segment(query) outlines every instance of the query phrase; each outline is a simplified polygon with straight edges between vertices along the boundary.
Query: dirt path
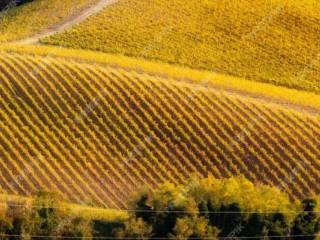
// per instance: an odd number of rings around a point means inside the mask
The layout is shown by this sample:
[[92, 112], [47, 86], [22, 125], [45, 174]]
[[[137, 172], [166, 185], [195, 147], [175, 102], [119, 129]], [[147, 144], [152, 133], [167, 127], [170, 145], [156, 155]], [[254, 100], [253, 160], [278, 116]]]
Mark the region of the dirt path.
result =
[[[102, 10], [104, 8], [110, 5], [115, 4], [119, 0], [100, 0], [99, 2], [75, 15], [70, 17], [60, 24], [55, 25], [43, 32], [35, 35], [29, 38], [14, 42], [12, 43], [25, 44], [39, 44], [39, 40], [49, 36], [63, 31], [70, 28]], [[293, 110], [314, 116], [320, 116], [320, 109], [312, 106], [308, 106], [296, 103], [289, 102], [279, 98], [270, 97], [257, 94], [249, 93], [245, 91], [236, 90], [231, 87], [229, 88], [223, 87], [219, 85], [211, 84], [211, 89], [222, 92], [225, 94], [232, 95], [238, 97], [245, 98], [263, 103], [264, 104], [274, 105], [285, 108]], [[156, 75], [161, 78], [164, 76], [153, 73], [147, 73], [150, 75]], [[192, 84], [194, 88], [203, 88], [197, 84]], [[127, 69], [117, 65], [112, 67]], [[182, 83], [184, 81], [180, 79], [175, 79]], [[138, 69], [134, 69], [138, 72], [141, 71]], [[206, 91], [209, 89], [204, 89], [202, 90]]]
[[61, 24], [58, 24], [52, 27], [41, 33], [35, 35], [29, 38], [14, 42], [14, 43], [23, 44], [37, 44], [41, 38], [44, 38], [49, 36], [63, 31], [70, 28], [75, 25], [83, 21], [87, 18], [97, 13], [107, 6], [114, 4], [119, 0], [100, 0], [98, 3], [73, 16], [69, 17], [66, 21]]

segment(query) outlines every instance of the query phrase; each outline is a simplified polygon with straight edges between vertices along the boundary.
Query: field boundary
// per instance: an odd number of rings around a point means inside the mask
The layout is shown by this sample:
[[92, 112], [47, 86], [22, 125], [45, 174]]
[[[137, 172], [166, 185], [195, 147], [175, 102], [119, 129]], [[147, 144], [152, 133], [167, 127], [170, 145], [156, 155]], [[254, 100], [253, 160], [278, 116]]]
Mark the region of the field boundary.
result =
[[110, 66], [116, 68], [122, 68], [128, 71], [134, 71], [160, 77], [191, 84], [195, 84], [195, 86], [202, 86], [211, 87], [217, 90], [233, 95], [258, 101], [265, 103], [278, 105], [278, 106], [294, 110], [316, 116], [320, 115], [320, 95], [310, 92], [278, 86], [267, 83], [257, 82], [236, 77], [213, 72], [197, 70], [170, 64], [124, 56], [85, 50], [77, 50], [52, 46], [34, 45], [5, 44], [0, 46], [0, 52], [14, 53], [32, 55], [46, 57], [54, 57], [66, 59], [70, 59], [76, 62], [100, 65], [105, 66]]

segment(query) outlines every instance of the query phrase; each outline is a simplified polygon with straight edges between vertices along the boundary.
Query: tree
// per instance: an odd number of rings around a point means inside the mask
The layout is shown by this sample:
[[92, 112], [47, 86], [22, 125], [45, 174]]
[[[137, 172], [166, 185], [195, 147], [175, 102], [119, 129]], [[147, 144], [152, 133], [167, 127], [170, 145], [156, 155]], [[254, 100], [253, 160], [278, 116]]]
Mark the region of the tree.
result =
[[136, 209], [136, 217], [138, 218], [142, 218], [145, 222], [149, 223], [153, 222], [153, 218], [152, 207], [148, 205], [149, 194], [147, 193], [142, 193], [140, 198], [138, 199], [134, 209]]
[[116, 237], [120, 239], [125, 238], [129, 238], [132, 240], [148, 240], [150, 236], [151, 238], [152, 232], [152, 227], [151, 225], [146, 223], [140, 218], [131, 218], [125, 223], [125, 227], [119, 231], [116, 235]]
[[26, 218], [23, 224], [23, 234], [31, 239], [32, 239], [32, 236], [39, 235], [44, 236], [48, 236], [47, 238], [42, 238], [45, 240], [50, 238], [49, 236], [52, 236], [54, 231], [59, 225], [62, 221], [62, 215], [58, 206], [56, 197], [52, 194], [47, 193], [43, 192], [39, 192], [33, 201], [32, 206], [28, 211]]
[[120, 221], [113, 221], [95, 220], [96, 219], [92, 220], [92, 225], [93, 233], [94, 237], [99, 238], [99, 237], [102, 238], [106, 236], [115, 237], [118, 232], [125, 228], [125, 226], [124, 222]]
[[0, 238], [5, 240], [10, 238], [5, 236], [5, 235], [9, 233], [9, 232], [12, 228], [12, 219], [7, 215], [8, 209], [8, 207], [6, 203], [5, 203], [0, 206], [0, 234], [4, 236], [3, 237]]
[[79, 217], [67, 216], [69, 217], [64, 217], [63, 221], [62, 221], [56, 229], [54, 229], [53, 234], [54, 236], [61, 236], [61, 238], [59, 237], [57, 239], [66, 238], [67, 239], [73, 238], [80, 239], [90, 239], [92, 236], [92, 230], [91, 221], [90, 219], [86, 219]]
[[[155, 191], [146, 190], [142, 191], [135, 196], [133, 201], [129, 204], [131, 208], [137, 210], [131, 213], [130, 218], [131, 223], [135, 224], [135, 228], [140, 227], [145, 230], [152, 230], [151, 235], [156, 238], [165, 238], [172, 234], [178, 218], [182, 218], [188, 216], [190, 216], [189, 211], [197, 211], [196, 205], [189, 202], [188, 198], [181, 193], [181, 188], [177, 187], [172, 184], [166, 183], [168, 184], [164, 184]], [[126, 229], [130, 226], [126, 225], [124, 232], [129, 232], [133, 229]], [[146, 224], [148, 228], [144, 225], [142, 223]]]
[[[287, 239], [285, 236], [288, 235], [288, 231], [290, 227], [289, 224], [285, 218], [284, 214], [280, 213], [274, 213], [269, 217], [269, 221], [267, 222], [268, 236], [284, 236], [283, 238], [284, 240]], [[277, 238], [280, 240], [281, 240], [281, 238]]]
[[221, 229], [221, 233], [218, 235], [221, 237], [227, 237], [236, 229], [243, 224], [244, 220], [244, 216], [241, 213], [242, 211], [238, 203], [233, 203], [226, 205], [222, 204], [222, 206], [218, 210], [219, 214], [216, 214], [218, 217], [213, 225], [219, 227], [217, 228]]
[[186, 217], [177, 219], [177, 221], [173, 230], [173, 232], [170, 237], [170, 239], [177, 239], [181, 240], [196, 239], [202, 240], [207, 239], [218, 239], [217, 236], [219, 232], [219, 230], [215, 227], [210, 226], [209, 223], [208, 219], [201, 217], [196, 216], [194, 217]]
[[[319, 233], [320, 229], [320, 219], [315, 212], [314, 213], [317, 204], [315, 200], [311, 199], [306, 199], [302, 202], [303, 208], [303, 212], [298, 215], [295, 220], [290, 234], [299, 236], [300, 235], [314, 235], [312, 236], [305, 236], [304, 239], [307, 240], [312, 240], [316, 239], [316, 234]], [[301, 239], [301, 237], [293, 237], [293, 240], [297, 239]]]
[[33, 236], [44, 236], [41, 238], [45, 240], [54, 239], [60, 239], [64, 237], [76, 237], [90, 239], [92, 233], [91, 226], [91, 222], [89, 219], [85, 219], [69, 215], [70, 213], [69, 209], [53, 194], [48, 193], [44, 192], [40, 192], [33, 201], [32, 206], [28, 211], [22, 225], [23, 235], [26, 236], [26, 239], [33, 239]]

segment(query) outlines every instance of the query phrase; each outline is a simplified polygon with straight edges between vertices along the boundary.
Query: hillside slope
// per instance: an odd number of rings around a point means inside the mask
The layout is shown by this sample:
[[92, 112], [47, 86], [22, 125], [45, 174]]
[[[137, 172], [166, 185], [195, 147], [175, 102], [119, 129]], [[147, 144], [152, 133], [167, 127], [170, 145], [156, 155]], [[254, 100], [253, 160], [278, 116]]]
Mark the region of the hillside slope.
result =
[[219, 1], [197, 0], [154, 0], [151, 5], [149, 0], [120, 0], [117, 4], [105, 10], [70, 30], [43, 40], [43, 43], [52, 44], [74, 48], [82, 48], [158, 60], [188, 66], [194, 68], [210, 70], [217, 72], [304, 90], [320, 92], [319, 56], [320, 48], [318, 40], [320, 36], [319, 26], [320, 14], [320, 3], [315, 0], [294, 1], [290, 0], [240, 0], [236, 1], [224, 0]]
[[29, 37], [32, 35], [40, 33], [54, 27], [67, 19], [71, 18], [88, 8], [93, 4], [97, 4], [98, 0], [64, 0], [66, 1], [58, 0], [37, 0], [18, 7], [10, 7], [0, 12], [0, 43], [18, 40]]
[[116, 207], [124, 207], [130, 192], [143, 185], [155, 186], [167, 180], [176, 183], [184, 183], [191, 174], [202, 176], [213, 175], [218, 178], [242, 174], [251, 180], [277, 186], [295, 198], [301, 198], [311, 194], [319, 194], [320, 168], [320, 124], [318, 119], [310, 116], [225, 94], [212, 88], [201, 85], [189, 84], [127, 69], [99, 66], [74, 62], [48, 56], [42, 57], [3, 53], [0, 57], [0, 86], [1, 90], [0, 109], [0, 163], [1, 191], [12, 194], [29, 195], [40, 189], [49, 190], [54, 189], [66, 198], [75, 202], [93, 202], [101, 206]]
[[[64, 211], [65, 214], [70, 217], [84, 217], [88, 219], [102, 220], [109, 221], [122, 221], [128, 218], [128, 214], [124, 211], [120, 211], [113, 209], [98, 208], [96, 207], [83, 204], [75, 204], [62, 201], [58, 197], [53, 195], [57, 199], [55, 204], [59, 204], [59, 209]], [[33, 202], [36, 200], [37, 196], [33, 197], [25, 197], [21, 196], [4, 194], [0, 194], [0, 210], [6, 209], [7, 207], [11, 210], [9, 214], [17, 212], [19, 213], [18, 209], [23, 210], [27, 210], [33, 207], [40, 207]]]
[[117, 0], [101, 0], [92, 6], [88, 6], [82, 11], [81, 12], [72, 14], [70, 17], [63, 22], [58, 24], [56, 24], [56, 26], [51, 27], [48, 29], [32, 36], [28, 38], [20, 40], [16, 43], [23, 44], [38, 44], [40, 39], [43, 38], [62, 32], [83, 21], [87, 18], [93, 15], [94, 15], [100, 11], [104, 8], [117, 2]]

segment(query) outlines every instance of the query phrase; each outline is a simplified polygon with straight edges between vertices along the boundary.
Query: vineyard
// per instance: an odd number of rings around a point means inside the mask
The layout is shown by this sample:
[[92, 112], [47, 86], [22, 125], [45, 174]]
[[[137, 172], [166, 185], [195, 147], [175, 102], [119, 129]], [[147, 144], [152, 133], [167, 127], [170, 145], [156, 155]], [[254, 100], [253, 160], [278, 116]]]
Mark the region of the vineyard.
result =
[[193, 0], [189, 1], [179, 0], [155, 0], [152, 5], [148, 0], [121, 0], [116, 4], [107, 8], [99, 14], [90, 18], [77, 26], [60, 34], [54, 35], [41, 42], [73, 48], [89, 49], [174, 63], [194, 68], [210, 70], [221, 73], [298, 89], [320, 92], [319, 65], [319, 32], [320, 6], [318, 1], [312, 0], [295, 1], [289, 0], [260, 0], [254, 1], [246, 0], [234, 1], [224, 0], [216, 2], [211, 2], [207, 0]]
[[[93, 206], [89, 206], [70, 203], [60, 201], [56, 200], [56, 206], [60, 210], [64, 212], [69, 216], [76, 217], [84, 217], [88, 219], [96, 219], [108, 221], [123, 220], [127, 218], [127, 213], [123, 211], [120, 211], [113, 209], [98, 208]], [[35, 203], [37, 196], [29, 197], [17, 196], [5, 194], [0, 194], [0, 210], [3, 214], [3, 210], [7, 207], [11, 207], [13, 209], [22, 209], [20, 208], [31, 209], [36, 207]]]
[[107, 67], [84, 63], [78, 63], [48, 56], [44, 57], [2, 53], [0, 57], [0, 86], [1, 90], [0, 107], [0, 166], [1, 188], [3, 193], [28, 196], [41, 189], [48, 191], [54, 190], [65, 199], [78, 203], [90, 203], [113, 208], [121, 208], [125, 206], [128, 195], [136, 189], [144, 185], [152, 187], [167, 181], [177, 184], [186, 183], [190, 175], [203, 176], [212, 175], [219, 178], [243, 175], [250, 180], [275, 186], [289, 194], [293, 198], [301, 198], [320, 193], [320, 152], [319, 148], [320, 132], [320, 124], [317, 118], [278, 107], [273, 105], [263, 104], [219, 91], [201, 84], [191, 84], [160, 76], [118, 67]]
[[22, 39], [43, 31], [59, 23], [63, 20], [81, 11], [97, 1], [98, 0], [69, 0], [65, 1], [49, 0], [38, 0], [31, 3], [27, 3], [23, 5], [15, 8], [12, 4], [0, 12], [0, 43]]

